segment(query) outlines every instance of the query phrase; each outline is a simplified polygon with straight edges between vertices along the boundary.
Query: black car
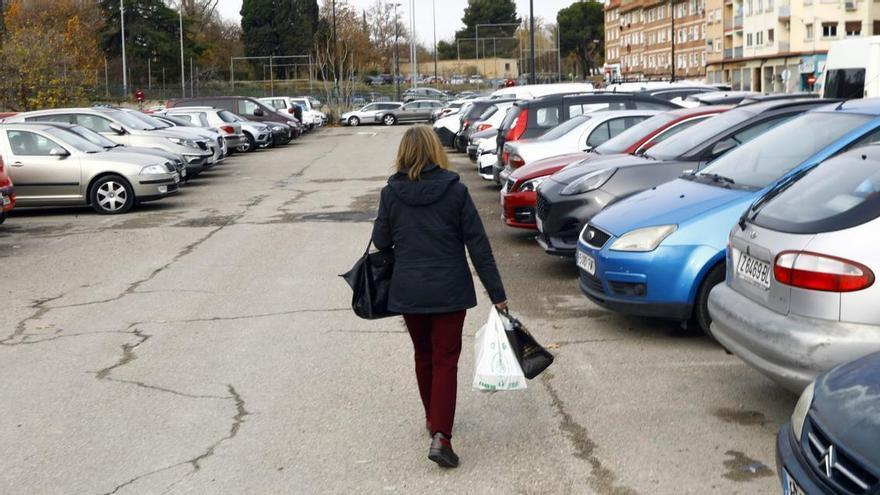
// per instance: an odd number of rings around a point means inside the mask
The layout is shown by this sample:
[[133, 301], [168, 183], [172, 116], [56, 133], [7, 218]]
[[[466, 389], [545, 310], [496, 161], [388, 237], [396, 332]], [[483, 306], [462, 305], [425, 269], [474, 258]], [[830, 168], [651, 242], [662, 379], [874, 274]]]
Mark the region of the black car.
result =
[[508, 112], [498, 131], [496, 140], [497, 146], [498, 162], [493, 170], [495, 181], [500, 185], [499, 173], [503, 168], [503, 149], [506, 142], [539, 136], [551, 128], [575, 116], [596, 111], [636, 109], [659, 110], [670, 110], [682, 107], [663, 99], [638, 93], [616, 92], [591, 92], [575, 94], [557, 94], [531, 100], [518, 101]]
[[713, 160], [786, 120], [828, 102], [815, 99], [773, 101], [734, 108], [691, 127], [650, 148], [640, 156], [621, 155], [595, 156], [561, 170], [542, 183], [537, 192], [536, 214], [539, 233], [537, 240], [548, 254], [569, 256], [575, 253], [578, 236], [586, 223], [595, 215], [608, 206], [636, 193], [672, 180], [689, 171], [697, 171]]
[[504, 100], [475, 99], [470, 102], [467, 111], [459, 113], [460, 128], [453, 140], [453, 146], [456, 151], [461, 152], [465, 152], [468, 144], [468, 138], [475, 130], [474, 123], [488, 119], [498, 109], [495, 105], [496, 103], [510, 101]]
[[848, 495], [877, 494], [880, 486], [880, 411], [880, 353], [874, 353], [837, 367], [821, 375], [803, 392], [788, 423], [782, 427], [777, 436], [776, 447], [777, 468], [784, 494], [835, 494]]

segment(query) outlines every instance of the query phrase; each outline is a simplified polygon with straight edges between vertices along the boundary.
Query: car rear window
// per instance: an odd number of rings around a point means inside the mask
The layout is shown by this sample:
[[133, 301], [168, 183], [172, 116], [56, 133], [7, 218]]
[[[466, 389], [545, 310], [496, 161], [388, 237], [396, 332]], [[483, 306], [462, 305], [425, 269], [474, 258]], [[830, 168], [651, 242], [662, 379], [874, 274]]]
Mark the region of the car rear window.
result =
[[870, 157], [859, 150], [831, 159], [816, 167], [805, 176], [791, 185], [758, 211], [752, 222], [772, 230], [801, 234], [822, 233], [850, 228], [875, 219], [880, 215], [880, 161], [878, 157], [879, 146], [874, 145]]
[[662, 127], [676, 118], [674, 114], [659, 114], [643, 121], [597, 147], [594, 151], [600, 154], [611, 154], [624, 153], [626, 149], [638, 142], [645, 136], [653, 132]]
[[675, 159], [719, 134], [754, 116], [753, 112], [742, 109], [734, 109], [708, 119], [696, 126], [692, 127], [665, 141], [651, 148], [646, 155], [661, 160], [670, 160]]
[[530, 107], [528, 115], [528, 127], [532, 129], [548, 129], [557, 126], [560, 122], [560, 110], [558, 106], [547, 106], [543, 107]]
[[540, 140], [553, 140], [563, 136], [590, 119], [590, 116], [585, 116], [578, 116], [554, 127], [539, 137]]
[[824, 98], [860, 98], [864, 96], [865, 76], [866, 71], [862, 68], [855, 68], [851, 69], [830, 69], [826, 71], [826, 78], [824, 90]]
[[502, 131], [506, 131], [509, 130], [513, 123], [521, 112], [523, 108], [515, 105], [508, 111], [499, 129]]

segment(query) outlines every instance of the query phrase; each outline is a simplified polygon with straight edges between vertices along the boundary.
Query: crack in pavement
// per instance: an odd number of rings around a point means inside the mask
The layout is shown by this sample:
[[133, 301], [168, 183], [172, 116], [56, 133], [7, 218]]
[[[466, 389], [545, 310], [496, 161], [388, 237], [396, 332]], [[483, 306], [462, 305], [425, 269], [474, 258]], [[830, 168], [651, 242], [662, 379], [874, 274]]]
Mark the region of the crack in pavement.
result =
[[559, 394], [551, 383], [552, 373], [545, 372], [541, 376], [541, 382], [550, 395], [552, 404], [560, 418], [560, 429], [565, 433], [575, 450], [574, 457], [588, 462], [591, 466], [590, 483], [599, 494], [622, 495], [633, 495], [639, 493], [632, 488], [616, 484], [616, 476], [610, 469], [602, 465], [601, 460], [595, 455], [596, 444], [589, 436], [588, 430], [583, 426], [575, 421], [572, 415], [566, 410], [564, 402], [560, 399]]
[[9, 335], [0, 341], [0, 345], [9, 346], [10, 342], [20, 337], [24, 336], [29, 322], [40, 319], [46, 314], [54, 308], [45, 305], [51, 302], [64, 297], [67, 293], [63, 293], [56, 296], [41, 299], [33, 301], [30, 308], [35, 310], [31, 315], [21, 320], [17, 323], [14, 331]]

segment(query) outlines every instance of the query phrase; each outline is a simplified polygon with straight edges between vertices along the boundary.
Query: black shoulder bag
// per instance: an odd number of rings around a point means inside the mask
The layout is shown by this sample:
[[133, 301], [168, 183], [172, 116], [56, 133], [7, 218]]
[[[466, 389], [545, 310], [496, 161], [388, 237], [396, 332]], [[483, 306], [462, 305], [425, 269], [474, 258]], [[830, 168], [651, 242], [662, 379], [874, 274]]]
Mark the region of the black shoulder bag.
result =
[[381, 251], [373, 253], [369, 252], [372, 241], [369, 242], [363, 255], [347, 273], [340, 275], [353, 290], [352, 303], [352, 309], [357, 316], [366, 319], [376, 319], [399, 315], [388, 310], [389, 291], [394, 262], [394, 251]]

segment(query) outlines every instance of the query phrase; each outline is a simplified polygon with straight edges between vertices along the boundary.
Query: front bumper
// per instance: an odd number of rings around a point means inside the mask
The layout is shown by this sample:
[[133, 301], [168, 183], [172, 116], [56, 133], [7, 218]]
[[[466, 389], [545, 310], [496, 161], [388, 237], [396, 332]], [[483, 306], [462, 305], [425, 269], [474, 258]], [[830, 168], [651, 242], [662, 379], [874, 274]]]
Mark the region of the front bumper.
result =
[[137, 181], [131, 181], [133, 186], [135, 196], [139, 203], [161, 199], [165, 197], [179, 192], [180, 177], [176, 172], [172, 174], [159, 174], [155, 176], [138, 176]]
[[188, 177], [192, 177], [205, 169], [208, 165], [209, 159], [212, 155], [197, 155], [183, 154]]
[[446, 147], [453, 147], [454, 142], [456, 135], [449, 129], [445, 127], [438, 127], [440, 128], [435, 128], [435, 132], [440, 140], [442, 145]]
[[537, 228], [535, 221], [535, 213], [536, 193], [533, 191], [524, 192], [502, 193], [502, 210], [501, 217], [503, 222], [507, 225], [511, 227], [536, 230]]
[[466, 149], [466, 152], [470, 160], [475, 163], [477, 162], [479, 145], [475, 144], [469, 144]]
[[484, 180], [490, 181], [494, 180], [493, 173], [494, 168], [497, 161], [497, 156], [493, 153], [486, 153], [478, 157], [478, 169], [480, 177]]
[[857, 358], [880, 349], [880, 326], [848, 323], [780, 314], [738, 293], [725, 284], [721, 284], [712, 291], [709, 300], [709, 310], [712, 317], [711, 333], [725, 347], [751, 366], [792, 392], [798, 393], [821, 373], [837, 365]]
[[548, 254], [555, 255], [573, 255], [577, 248], [578, 237], [586, 224], [592, 217], [600, 212], [615, 198], [601, 189], [574, 196], [562, 196], [557, 191], [563, 189], [551, 181], [542, 185], [540, 196], [537, 200], [536, 214], [540, 220], [539, 225], [540, 235], [539, 242]]

